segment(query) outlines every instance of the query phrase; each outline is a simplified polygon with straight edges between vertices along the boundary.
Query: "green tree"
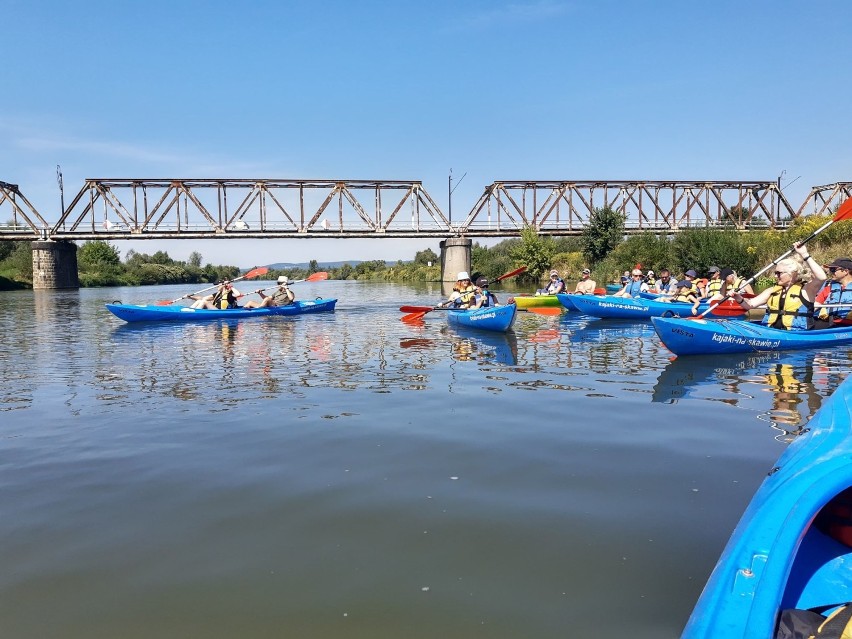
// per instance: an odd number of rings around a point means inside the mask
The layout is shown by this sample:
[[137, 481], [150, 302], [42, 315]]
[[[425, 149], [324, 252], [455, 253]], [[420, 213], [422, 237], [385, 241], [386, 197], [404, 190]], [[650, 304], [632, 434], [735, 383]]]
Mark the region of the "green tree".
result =
[[105, 241], [100, 240], [86, 241], [79, 247], [77, 255], [78, 260], [81, 264], [94, 266], [97, 265], [108, 265], [117, 266], [121, 262], [119, 253], [117, 248]]
[[414, 262], [421, 265], [426, 265], [430, 262], [434, 265], [438, 260], [438, 255], [431, 249], [426, 249], [422, 251], [418, 251], [415, 255]]
[[312, 274], [319, 271], [319, 268], [318, 261], [314, 259], [312, 259], [311, 261], [310, 259], [308, 270], [309, 274]]
[[200, 268], [202, 264], [202, 256], [198, 251], [193, 251], [190, 255], [188, 261], [189, 265], [194, 266], [192, 267]]
[[622, 240], [624, 235], [625, 215], [609, 207], [595, 208], [590, 216], [589, 221], [582, 234], [582, 243], [584, 255], [591, 264], [595, 264], [606, 257]]
[[537, 279], [550, 269], [551, 261], [556, 252], [556, 247], [552, 237], [539, 235], [534, 227], [526, 226], [521, 231], [521, 243], [512, 249], [510, 254], [515, 263], [522, 264], [527, 267], [527, 274], [533, 278]]

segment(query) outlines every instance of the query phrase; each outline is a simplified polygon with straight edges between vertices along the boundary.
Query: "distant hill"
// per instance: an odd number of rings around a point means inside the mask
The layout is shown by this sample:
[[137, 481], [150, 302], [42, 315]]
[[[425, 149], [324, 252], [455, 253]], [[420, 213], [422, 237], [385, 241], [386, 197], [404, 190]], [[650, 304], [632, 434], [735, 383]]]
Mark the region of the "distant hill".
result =
[[[309, 268], [310, 262], [303, 262], [301, 263], [277, 263], [268, 265], [269, 270], [305, 269]], [[318, 266], [321, 268], [338, 268], [347, 262], [354, 267], [365, 260], [343, 260], [341, 261], [318, 261]]]
[[[305, 269], [309, 268], [310, 262], [303, 262], [301, 263], [277, 263], [267, 265], [270, 270]], [[337, 268], [347, 263], [354, 267], [366, 260], [343, 260], [341, 261], [318, 261], [318, 265], [320, 269], [327, 268]], [[390, 261], [384, 260], [385, 264], [397, 264], [397, 260]], [[402, 260], [403, 264], [412, 262], [414, 260]]]

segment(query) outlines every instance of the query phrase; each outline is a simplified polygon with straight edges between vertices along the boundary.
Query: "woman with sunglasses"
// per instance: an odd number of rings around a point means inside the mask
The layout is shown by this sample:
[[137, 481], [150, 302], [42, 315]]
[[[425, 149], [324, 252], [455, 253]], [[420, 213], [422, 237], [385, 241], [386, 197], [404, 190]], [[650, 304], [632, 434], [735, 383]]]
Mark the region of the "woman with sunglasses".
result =
[[826, 281], [824, 287], [817, 296], [815, 302], [815, 328], [828, 328], [842, 325], [847, 326], [852, 324], [852, 273], [852, 259], [842, 256], [826, 266], [831, 278]]
[[803, 266], [797, 259], [789, 258], [779, 261], [774, 272], [776, 284], [768, 288], [752, 298], [746, 299], [739, 292], [735, 292], [731, 297], [746, 310], [766, 305], [766, 312], [761, 323], [771, 327], [786, 330], [808, 330], [814, 326], [814, 297], [826, 276], [822, 268], [809, 254], [806, 248], [796, 243], [793, 248], [814, 276], [812, 280], [806, 283], [802, 281]]

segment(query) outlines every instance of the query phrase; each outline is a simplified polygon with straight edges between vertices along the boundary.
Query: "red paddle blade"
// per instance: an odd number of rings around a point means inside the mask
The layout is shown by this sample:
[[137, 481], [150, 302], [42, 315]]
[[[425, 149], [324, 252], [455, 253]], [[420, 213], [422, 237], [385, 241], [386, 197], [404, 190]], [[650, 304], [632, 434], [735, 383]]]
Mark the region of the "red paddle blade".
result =
[[266, 267], [260, 267], [251, 270], [242, 277], [245, 279], [251, 279], [265, 274], [270, 270]]
[[398, 309], [404, 313], [425, 313], [434, 309], [432, 307], [422, 306], [403, 306]]
[[540, 315], [553, 316], [559, 315], [562, 313], [562, 309], [559, 307], [533, 307], [525, 309], [529, 312]]
[[401, 321], [409, 323], [416, 322], [422, 319], [428, 311], [424, 311], [422, 312], [417, 312], [406, 315], [401, 318]]
[[316, 272], [307, 277], [305, 281], [311, 282], [327, 280], [329, 276], [328, 272]]
[[494, 281], [498, 282], [511, 277], [521, 274], [527, 270], [526, 265], [517, 269], [497, 277]]
[[741, 316], [746, 314], [746, 310], [741, 307], [738, 303], [733, 300], [725, 300], [713, 309], [709, 314], [710, 316], [731, 317]]
[[174, 303], [174, 300], [161, 300], [156, 302], [155, 301], [155, 305], [160, 306], [170, 305]]
[[594, 295], [606, 295], [606, 289], [604, 288], [595, 288], [593, 292]]
[[835, 222], [848, 219], [852, 219], [852, 197], [845, 200], [840, 206], [833, 220]]

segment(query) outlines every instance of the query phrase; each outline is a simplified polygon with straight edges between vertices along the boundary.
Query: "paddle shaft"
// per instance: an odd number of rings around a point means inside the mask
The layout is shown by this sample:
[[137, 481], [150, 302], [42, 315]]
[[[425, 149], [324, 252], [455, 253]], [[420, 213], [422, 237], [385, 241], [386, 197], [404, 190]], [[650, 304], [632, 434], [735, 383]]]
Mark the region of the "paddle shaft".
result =
[[[173, 300], [165, 300], [157, 303], [159, 305], [164, 305], [173, 304], [179, 301], [205, 292], [217, 288], [219, 284], [215, 284], [193, 293], [182, 296]], [[252, 278], [267, 273], [269, 269], [266, 267], [259, 267], [251, 270], [242, 276], [237, 277], [229, 281], [234, 282], [249, 278]]]
[[[304, 279], [290, 281], [286, 282], [287, 286], [300, 283], [307, 281], [313, 282], [326, 280], [328, 277], [328, 272], [317, 272]], [[256, 293], [261, 293], [265, 291], [277, 288], [278, 284], [274, 286], [268, 287], [254, 291]], [[242, 294], [240, 297], [247, 295], [248, 294]]]
[[[795, 252], [795, 248], [791, 248], [737, 287], [732, 294], [737, 294], [755, 281], [761, 275]], [[803, 246], [808, 242], [832, 225], [836, 221], [842, 218], [852, 212], [852, 208], [848, 206], [841, 206], [836, 216], [827, 222], [804, 239], [798, 242], [798, 246]], [[710, 307], [697, 317], [703, 317], [707, 315], [721, 303], [720, 301]], [[846, 202], [852, 204], [852, 198]]]

